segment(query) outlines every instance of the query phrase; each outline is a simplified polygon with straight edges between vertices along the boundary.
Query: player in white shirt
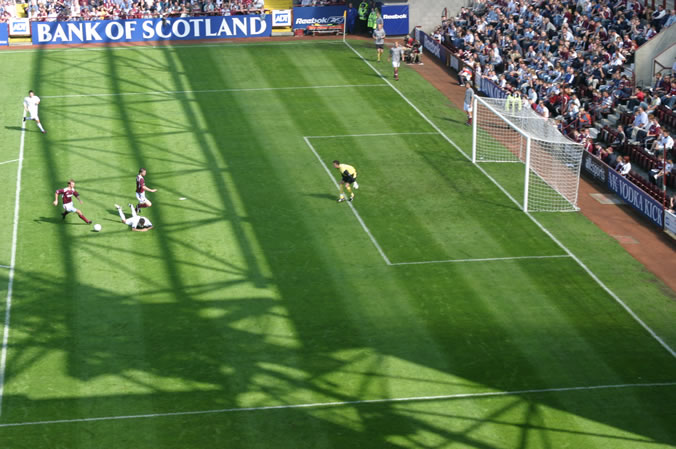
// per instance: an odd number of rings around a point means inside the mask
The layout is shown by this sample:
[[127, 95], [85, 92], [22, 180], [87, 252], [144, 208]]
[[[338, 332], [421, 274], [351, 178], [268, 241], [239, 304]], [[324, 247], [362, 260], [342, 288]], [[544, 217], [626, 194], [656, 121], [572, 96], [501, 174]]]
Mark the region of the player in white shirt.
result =
[[31, 115], [28, 117], [24, 116], [23, 121], [30, 120], [35, 120], [39, 128], [44, 135], [46, 132], [41, 123], [39, 119], [38, 112], [38, 106], [40, 102], [40, 97], [36, 96], [33, 90], [30, 90], [28, 96], [24, 98], [24, 109]]
[[116, 209], [117, 209], [122, 222], [131, 227], [131, 230], [134, 231], [144, 232], [150, 230], [153, 226], [148, 218], [137, 215], [136, 211], [133, 205], [129, 204], [131, 211], [131, 216], [128, 218], [126, 218], [124, 213], [119, 205], [115, 204]]

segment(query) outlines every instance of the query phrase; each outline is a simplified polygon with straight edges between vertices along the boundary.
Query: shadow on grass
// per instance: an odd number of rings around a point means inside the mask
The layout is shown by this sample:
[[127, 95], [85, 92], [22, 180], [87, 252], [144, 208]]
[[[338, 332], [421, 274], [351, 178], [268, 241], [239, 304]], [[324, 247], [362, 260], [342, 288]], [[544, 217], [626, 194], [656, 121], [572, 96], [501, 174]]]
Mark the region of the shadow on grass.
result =
[[[398, 276], [385, 269], [368, 267], [357, 278], [346, 278], [329, 257], [317, 250], [324, 242], [299, 218], [305, 213], [258, 133], [262, 119], [250, 116], [246, 99], [198, 101], [178, 99], [187, 127], [200, 130], [199, 116], [205, 117], [207, 129], [227, 143], [222, 117], [208, 108], [218, 101], [229, 114], [228, 124], [249, 135], [248, 154], [225, 146], [216, 148], [201, 135], [196, 136], [197, 148], [206, 161], [204, 175], [210, 178], [218, 195], [221, 226], [233, 226], [234, 247], [242, 253], [243, 266], [229, 263], [227, 255], [210, 253], [208, 243], [183, 241], [180, 235], [154, 233], [161, 269], [151, 274], [125, 263], [126, 251], [111, 245], [93, 245], [76, 250], [63, 226], [57, 233], [63, 274], [56, 278], [18, 271], [17, 306], [18, 336], [13, 340], [8, 381], [47, 358], [63, 354], [63, 376], [79, 386], [52, 400], [53, 393], [12, 394], [6, 399], [13, 420], [33, 416], [49, 419], [203, 410], [207, 408], [236, 408], [248, 403], [285, 404], [309, 401], [343, 402], [388, 396], [390, 383], [403, 378], [387, 374], [388, 360], [410, 361], [409, 380], [430, 388], [453, 388], [418, 374], [417, 369], [452, 374], [495, 390], [529, 382], [551, 385], [544, 369], [515, 337], [512, 323], [495, 313], [491, 295], [456, 297], [458, 291], [471, 292], [474, 280], [450, 266], [440, 267], [436, 278], [413, 268]], [[269, 447], [273, 438], [278, 448], [321, 447], [428, 448], [435, 442], [453, 442], [468, 448], [491, 449], [505, 445], [482, 442], [476, 431], [516, 407], [512, 403], [464, 426], [456, 424], [465, 417], [443, 409], [427, 421], [424, 413], [392, 403], [354, 406], [343, 416], [337, 407], [330, 410], [262, 411], [260, 415], [223, 413], [212, 418], [171, 417], [172, 421], [140, 420], [44, 426], [9, 440], [33, 448], [47, 440], [87, 442], [92, 446], [119, 445], [128, 437], [131, 447], [197, 447], [196, 441], [211, 437], [230, 441], [232, 447]], [[174, 91], [194, 87], [177, 74], [184, 70], [195, 83], [202, 78], [204, 67], [216, 67], [213, 83], [226, 87], [240, 67], [224, 64], [217, 47], [212, 51], [162, 49]], [[524, 408], [523, 419], [515, 424], [511, 415], [502, 419], [508, 432], [517, 427], [519, 449], [530, 445], [527, 437], [540, 438], [544, 431], [568, 432], [545, 425], [531, 396], [514, 400]], [[80, 250], [128, 276], [137, 287], [122, 295], [114, 278], [104, 287], [97, 287], [82, 275]], [[655, 429], [640, 429], [632, 419], [612, 417], [604, 407], [579, 406], [571, 412], [665, 442], [672, 436]], [[114, 99], [136, 167], [143, 165], [148, 153], [138, 136], [129, 106], [123, 97]], [[391, 300], [375, 299], [387, 305], [378, 311], [367, 307], [371, 299], [360, 288], [372, 272], [381, 277], [382, 290], [373, 294], [405, 293]], [[103, 55], [112, 89], [122, 93], [126, 85], [112, 49]], [[56, 162], [47, 141], [41, 143], [45, 178], [57, 184]], [[578, 334], [606, 363], [611, 350], [591, 331]], [[109, 382], [114, 376], [134, 393], [103, 395], [94, 382]], [[320, 105], [327, 123], [340, 121], [322, 95], [310, 92], [310, 103]], [[311, 75], [295, 66], [293, 52], [289, 52], [289, 75], [300, 81]], [[226, 159], [240, 198], [233, 192], [217, 162]], [[255, 47], [251, 53], [261, 73], [268, 73], [270, 65]], [[544, 407], [572, 408], [555, 396], [541, 399]], [[354, 375], [357, 380], [349, 392], [340, 390], [339, 378]], [[208, 265], [192, 266], [183, 260], [195, 254], [208, 259]], [[41, 61], [36, 55], [34, 85], [40, 85]], [[236, 212], [236, 199], [245, 204], [246, 222]], [[374, 360], [357, 368], [366, 352], [376, 353]], [[335, 201], [335, 195], [314, 193], [310, 197]], [[156, 210], [159, 223], [169, 218], [160, 206]], [[308, 124], [294, 118], [297, 129], [306, 131]], [[335, 68], [348, 80], [350, 67]], [[42, 217], [45, 223], [61, 223], [60, 218]], [[273, 96], [284, 105], [284, 94], [277, 92]], [[484, 298], [462, 309], [458, 304]], [[590, 433], [590, 437], [611, 438], [615, 436]], [[433, 288], [419, 288], [433, 278]], [[668, 429], [669, 413], [660, 419]], [[544, 278], [542, 292], [552, 288]], [[467, 409], [482, 408], [475, 401]]]

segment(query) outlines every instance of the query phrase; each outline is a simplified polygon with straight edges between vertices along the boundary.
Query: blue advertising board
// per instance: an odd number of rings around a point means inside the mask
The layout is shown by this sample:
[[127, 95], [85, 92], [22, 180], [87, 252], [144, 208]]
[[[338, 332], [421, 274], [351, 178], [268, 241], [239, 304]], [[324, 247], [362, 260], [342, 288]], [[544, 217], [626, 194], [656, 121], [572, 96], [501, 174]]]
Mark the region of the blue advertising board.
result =
[[155, 19], [110, 20], [77, 22], [32, 22], [32, 44], [37, 45], [66, 44], [99, 43], [113, 43], [176, 40], [214, 39], [257, 37], [271, 37], [271, 15], [242, 16], [219, 16]]
[[491, 80], [482, 76], [480, 82], [480, 91], [487, 95], [487, 96], [492, 98], [507, 99], [507, 93]]
[[0, 23], [0, 46], [4, 46], [8, 45], [8, 41], [9, 37], [8, 32], [8, 24], [6, 23]]
[[655, 200], [642, 190], [613, 170], [608, 170], [608, 187], [625, 201], [648, 218], [655, 224], [661, 228], [664, 226], [664, 210], [661, 203]]
[[293, 29], [305, 29], [310, 25], [339, 25], [344, 23], [344, 13], [346, 10], [346, 6], [328, 6], [324, 7], [293, 7]]
[[400, 35], [405, 35], [409, 33], [409, 5], [384, 5], [382, 8], [382, 16], [384, 23], [384, 29], [387, 35], [393, 36]]

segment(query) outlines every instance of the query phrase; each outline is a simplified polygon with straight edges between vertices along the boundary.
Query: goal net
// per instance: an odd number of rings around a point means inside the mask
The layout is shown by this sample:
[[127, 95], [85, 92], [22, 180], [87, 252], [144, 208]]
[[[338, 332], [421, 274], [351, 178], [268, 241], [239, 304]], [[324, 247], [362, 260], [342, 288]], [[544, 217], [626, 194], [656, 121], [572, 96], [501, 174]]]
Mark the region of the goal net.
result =
[[580, 169], [583, 147], [564, 136], [546, 119], [542, 117], [529, 107], [511, 103], [504, 99], [474, 97], [473, 137], [472, 160], [476, 163], [516, 163], [524, 165], [523, 174], [518, 176], [523, 178], [523, 201], [520, 205], [524, 211], [578, 211], [577, 203]]

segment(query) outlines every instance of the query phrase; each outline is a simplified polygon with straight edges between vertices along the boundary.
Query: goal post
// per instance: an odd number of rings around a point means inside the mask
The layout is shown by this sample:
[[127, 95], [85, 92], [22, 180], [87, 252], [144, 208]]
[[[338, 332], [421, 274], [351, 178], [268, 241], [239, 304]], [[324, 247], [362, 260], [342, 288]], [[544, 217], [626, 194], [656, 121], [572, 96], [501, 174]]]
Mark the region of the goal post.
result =
[[[472, 161], [477, 164], [492, 163], [510, 163], [523, 164], [524, 170], [519, 177], [523, 177], [523, 201], [520, 205], [525, 212], [552, 211], [578, 211], [577, 204], [583, 145], [572, 141], [563, 135], [547, 120], [520, 102], [510, 102], [504, 99], [475, 97], [473, 108], [472, 151]], [[508, 173], [515, 173], [514, 169], [510, 169]]]

